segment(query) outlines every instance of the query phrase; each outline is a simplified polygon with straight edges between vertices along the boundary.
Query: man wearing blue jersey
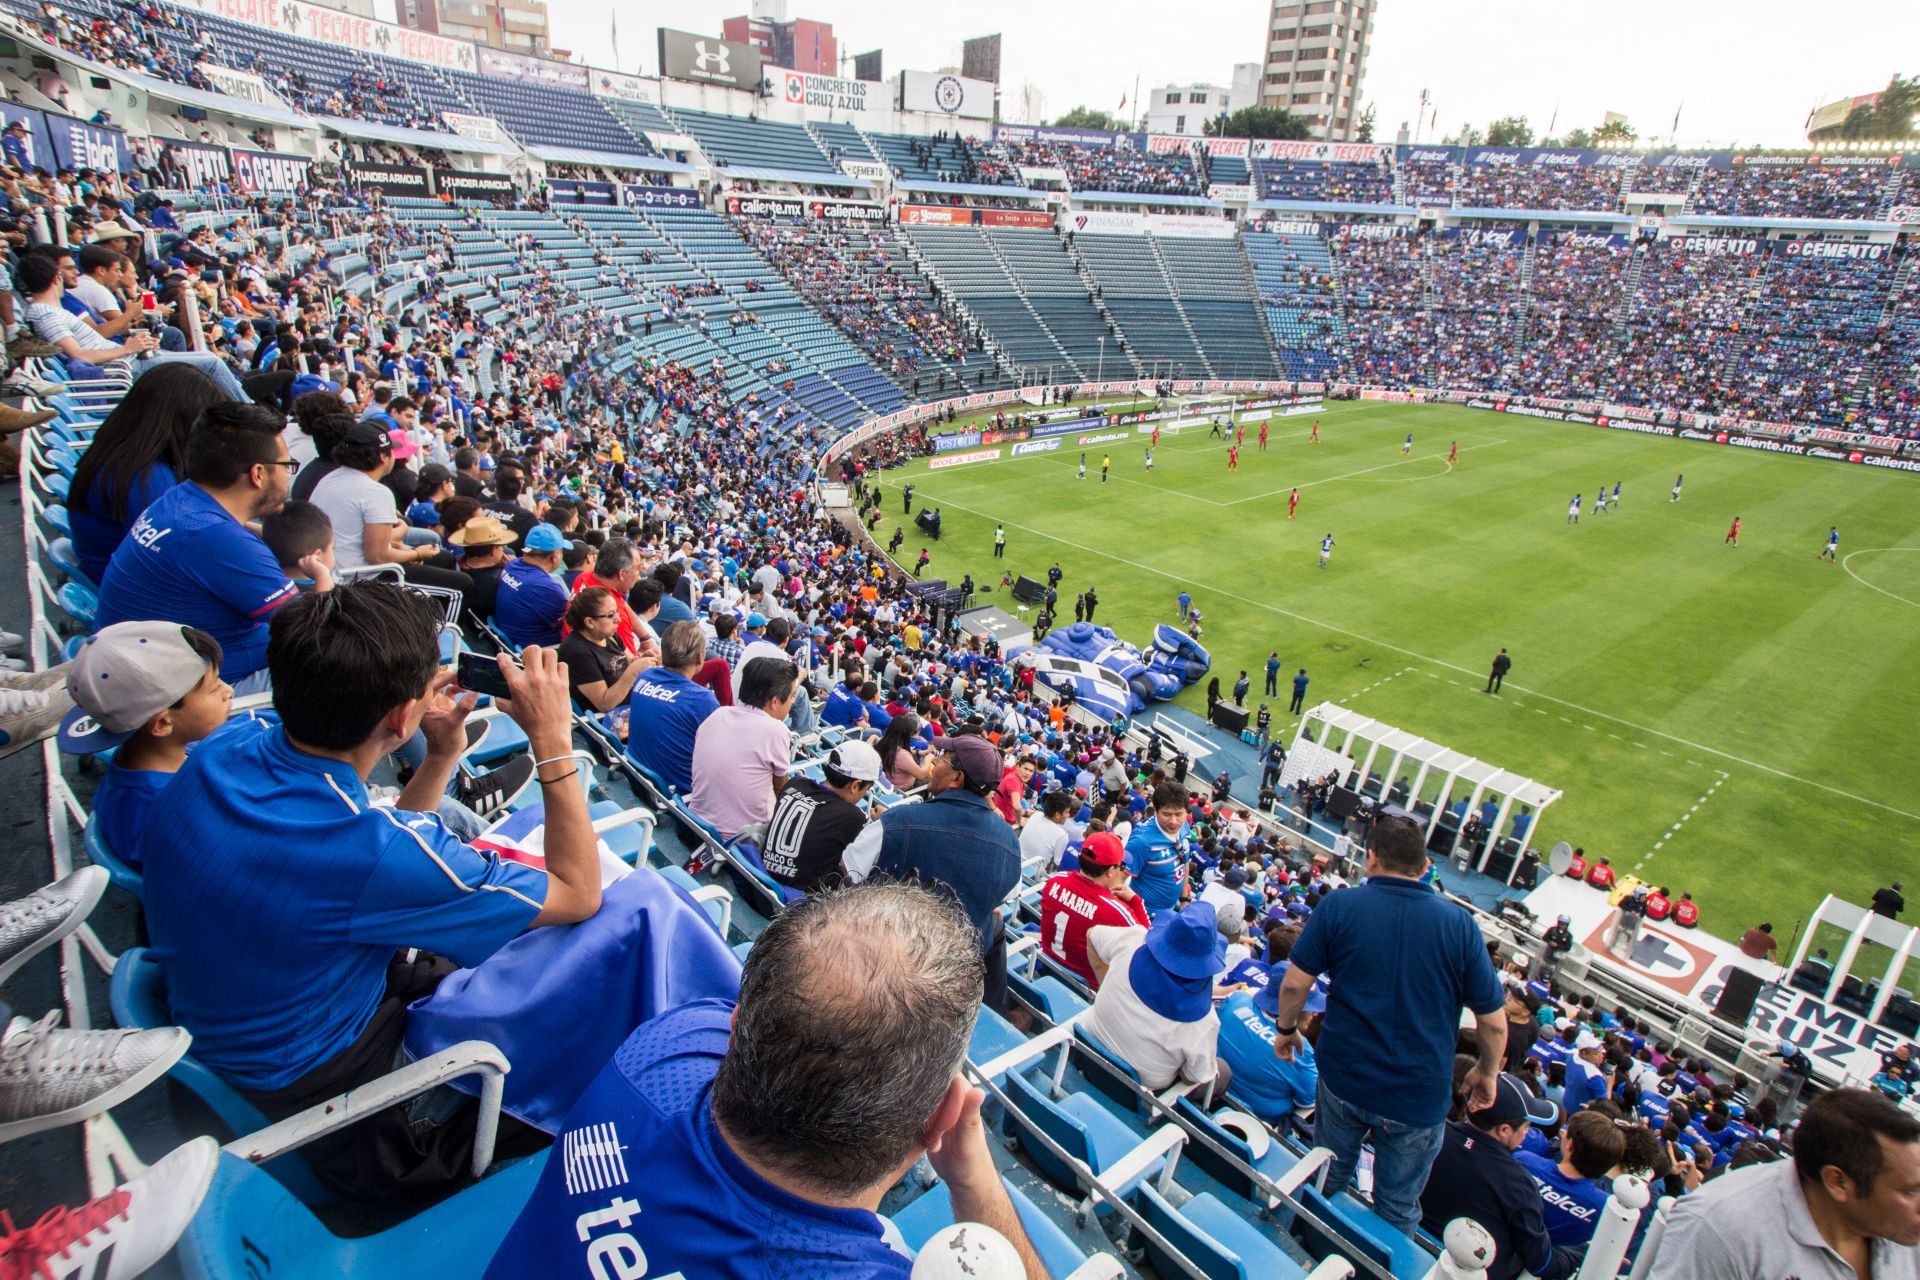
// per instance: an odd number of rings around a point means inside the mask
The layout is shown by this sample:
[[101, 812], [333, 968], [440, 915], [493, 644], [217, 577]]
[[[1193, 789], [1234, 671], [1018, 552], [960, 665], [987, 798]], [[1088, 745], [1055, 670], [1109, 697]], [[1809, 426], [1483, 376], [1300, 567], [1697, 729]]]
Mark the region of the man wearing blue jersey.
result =
[[988, 1225], [1012, 1242], [1030, 1280], [1046, 1276], [999, 1178], [979, 1115], [983, 1095], [959, 1074], [984, 983], [976, 929], [952, 902], [917, 884], [875, 883], [810, 896], [777, 915], [757, 940], [742, 972], [739, 1002], [705, 999], [681, 1005], [639, 1026], [568, 1114], [536, 1188], [493, 1259], [487, 1278], [649, 1276], [752, 1278], [781, 1276], [908, 1277], [913, 1265], [878, 1212], [884, 1194], [925, 1154], [950, 1193], [955, 1221]]
[[1839, 536], [1837, 526], [1831, 527], [1824, 547], [1821, 552], [1819, 558], [1831, 562], [1837, 562], [1837, 549], [1839, 542]]
[[1177, 909], [1187, 885], [1187, 846], [1190, 829], [1185, 788], [1171, 782], [1155, 788], [1152, 796], [1153, 820], [1136, 824], [1126, 849], [1134, 878], [1134, 886], [1152, 917]]

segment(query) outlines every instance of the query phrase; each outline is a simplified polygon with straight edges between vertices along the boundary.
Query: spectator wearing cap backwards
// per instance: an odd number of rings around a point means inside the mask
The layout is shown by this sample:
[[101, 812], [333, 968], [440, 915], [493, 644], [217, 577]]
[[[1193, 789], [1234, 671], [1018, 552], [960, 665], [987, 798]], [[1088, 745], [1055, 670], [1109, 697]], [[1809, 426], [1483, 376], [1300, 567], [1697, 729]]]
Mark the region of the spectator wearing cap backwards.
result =
[[1195, 902], [1182, 911], [1164, 913], [1149, 928], [1097, 926], [1087, 931], [1087, 959], [1099, 983], [1093, 1006], [1081, 1024], [1098, 1042], [1132, 1065], [1146, 1088], [1158, 1092], [1179, 1081], [1208, 1086], [1207, 1106], [1223, 1099], [1232, 1078], [1231, 1069], [1222, 1064], [1216, 1052], [1220, 1025], [1212, 1004], [1215, 977], [1225, 969], [1225, 944], [1218, 931], [1216, 911], [1205, 904]]
[[[1283, 1061], [1274, 1054], [1279, 993], [1289, 965], [1288, 955], [1301, 930], [1298, 925], [1285, 925], [1268, 932], [1270, 958], [1265, 982], [1231, 994], [1220, 1010], [1219, 1056], [1232, 1072], [1234, 1096], [1256, 1116], [1283, 1131], [1295, 1113], [1310, 1112], [1315, 1105], [1318, 1071], [1310, 1036], [1291, 1059]], [[1303, 1009], [1311, 1029], [1327, 1007], [1324, 993], [1316, 989], [1310, 993]]]
[[1041, 945], [1046, 956], [1096, 988], [1099, 984], [1087, 955], [1087, 933], [1096, 926], [1145, 927], [1149, 922], [1144, 902], [1130, 887], [1132, 875], [1122, 843], [1111, 832], [1101, 831], [1087, 835], [1079, 851], [1077, 868], [1055, 874], [1046, 881], [1041, 892]]
[[1020, 858], [1017, 835], [992, 810], [986, 797], [998, 784], [1002, 771], [1001, 755], [983, 736], [963, 734], [943, 738], [931, 757], [926, 802], [894, 807], [861, 832], [842, 857], [848, 877], [856, 883], [875, 876], [920, 880], [940, 886], [957, 898], [979, 933], [988, 968], [988, 1003], [997, 1009], [1005, 1003], [1005, 942], [1000, 907], [1019, 880]]
[[1495, 1254], [1485, 1270], [1489, 1280], [1511, 1280], [1526, 1271], [1540, 1280], [1558, 1280], [1575, 1272], [1582, 1253], [1555, 1246], [1545, 1225], [1539, 1188], [1516, 1154], [1533, 1124], [1552, 1126], [1562, 1115], [1556, 1104], [1534, 1095], [1517, 1075], [1502, 1072], [1496, 1077], [1491, 1104], [1468, 1112], [1467, 1118], [1446, 1123], [1443, 1140], [1420, 1198], [1421, 1224], [1438, 1238], [1455, 1218], [1468, 1217], [1481, 1225], [1492, 1238]]
[[494, 610], [494, 620], [503, 635], [517, 646], [535, 645], [558, 646], [562, 636], [562, 625], [571, 598], [557, 575], [568, 543], [559, 530], [548, 524], [537, 524], [527, 535], [522, 556], [508, 563], [502, 570]]
[[823, 763], [821, 782], [804, 776], [794, 778], [782, 790], [761, 845], [763, 866], [777, 882], [805, 893], [812, 893], [840, 881], [842, 853], [868, 823], [860, 805], [878, 781], [881, 761], [878, 752], [864, 742], [841, 742]]

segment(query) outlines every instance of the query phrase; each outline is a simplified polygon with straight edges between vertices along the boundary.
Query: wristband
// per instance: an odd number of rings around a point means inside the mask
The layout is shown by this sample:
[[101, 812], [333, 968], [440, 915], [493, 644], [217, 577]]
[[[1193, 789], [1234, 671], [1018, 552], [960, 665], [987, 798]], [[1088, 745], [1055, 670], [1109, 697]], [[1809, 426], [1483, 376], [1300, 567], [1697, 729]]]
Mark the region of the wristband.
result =
[[1276, 1031], [1282, 1035], [1293, 1035], [1298, 1034], [1298, 1026], [1284, 1027], [1276, 1026]]
[[578, 775], [578, 765], [559, 775], [537, 779], [544, 786], [557, 784]]
[[535, 770], [548, 764], [571, 760], [575, 757], [570, 753], [544, 759], [536, 759], [534, 764]]

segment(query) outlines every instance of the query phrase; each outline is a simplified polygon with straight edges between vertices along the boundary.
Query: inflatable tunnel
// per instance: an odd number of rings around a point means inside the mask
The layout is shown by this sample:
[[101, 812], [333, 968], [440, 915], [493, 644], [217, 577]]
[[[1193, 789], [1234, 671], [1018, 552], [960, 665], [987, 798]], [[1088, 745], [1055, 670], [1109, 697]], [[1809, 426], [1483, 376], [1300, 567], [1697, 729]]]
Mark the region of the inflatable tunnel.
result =
[[1184, 687], [1202, 679], [1211, 667], [1206, 649], [1170, 624], [1157, 625], [1152, 644], [1145, 652], [1118, 638], [1110, 628], [1083, 621], [1051, 632], [1037, 644], [1012, 651], [1010, 658], [1036, 667], [1037, 676], [1057, 691], [1071, 689], [1077, 702], [1108, 719], [1117, 714], [1136, 715], [1151, 701], [1171, 699]]

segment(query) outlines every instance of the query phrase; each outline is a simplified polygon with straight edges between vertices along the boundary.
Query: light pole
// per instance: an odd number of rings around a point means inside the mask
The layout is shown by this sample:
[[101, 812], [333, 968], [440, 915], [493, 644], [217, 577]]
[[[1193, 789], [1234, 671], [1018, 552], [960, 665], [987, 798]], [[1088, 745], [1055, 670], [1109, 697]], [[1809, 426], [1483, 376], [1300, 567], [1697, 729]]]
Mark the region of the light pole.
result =
[[1104, 335], [1100, 335], [1099, 340], [1099, 360], [1096, 381], [1104, 382], [1104, 351], [1105, 339]]

